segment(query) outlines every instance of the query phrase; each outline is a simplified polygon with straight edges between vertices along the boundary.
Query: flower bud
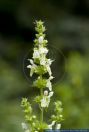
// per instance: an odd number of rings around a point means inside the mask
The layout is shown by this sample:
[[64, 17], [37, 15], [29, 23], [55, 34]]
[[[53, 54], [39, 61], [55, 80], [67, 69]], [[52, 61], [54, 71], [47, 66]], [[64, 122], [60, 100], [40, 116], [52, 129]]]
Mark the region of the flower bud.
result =
[[44, 92], [45, 97], [46, 96], [48, 95], [48, 91], [46, 89]]
[[40, 36], [38, 40], [41, 45], [43, 42], [43, 36]]

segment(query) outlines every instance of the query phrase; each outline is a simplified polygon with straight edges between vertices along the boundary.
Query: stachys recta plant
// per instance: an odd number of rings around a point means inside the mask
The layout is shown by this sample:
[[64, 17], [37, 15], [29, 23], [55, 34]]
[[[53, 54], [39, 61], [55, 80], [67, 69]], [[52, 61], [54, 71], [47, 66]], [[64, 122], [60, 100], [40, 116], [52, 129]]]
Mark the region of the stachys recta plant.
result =
[[54, 93], [52, 89], [52, 82], [51, 82], [54, 77], [53, 77], [51, 69], [51, 65], [54, 60], [52, 60], [49, 58], [47, 58], [47, 54], [49, 51], [47, 47], [47, 45], [48, 41], [45, 38], [45, 30], [44, 22], [40, 21], [36, 21], [35, 23], [36, 37], [34, 41], [33, 55], [31, 59], [28, 58], [29, 64], [28, 66], [27, 64], [27, 68], [29, 68], [30, 72], [30, 77], [32, 77], [35, 73], [37, 77], [34, 81], [33, 79], [33, 86], [39, 90], [39, 95], [36, 96], [33, 101], [35, 101], [36, 104], [38, 104], [40, 111], [40, 117], [37, 117], [37, 116], [33, 111], [31, 104], [31, 102], [29, 102], [27, 98], [22, 98], [21, 105], [22, 108], [24, 113], [25, 118], [25, 122], [22, 123], [22, 127], [24, 130], [24, 132], [42, 132], [47, 129], [60, 129], [61, 127], [61, 122], [63, 119], [63, 113], [62, 115], [63, 110], [61, 101], [57, 101], [53, 103], [54, 107], [53, 114], [50, 118], [50, 124], [47, 124], [44, 120], [44, 112], [47, 111], [47, 107], [48, 108], [52, 97]]

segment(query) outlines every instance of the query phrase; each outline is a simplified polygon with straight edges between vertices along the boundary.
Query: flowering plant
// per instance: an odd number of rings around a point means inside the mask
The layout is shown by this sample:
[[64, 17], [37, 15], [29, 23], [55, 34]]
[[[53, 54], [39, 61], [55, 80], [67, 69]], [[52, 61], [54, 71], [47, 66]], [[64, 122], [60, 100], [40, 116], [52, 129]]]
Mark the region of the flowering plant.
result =
[[[53, 97], [54, 92], [52, 90], [52, 84], [51, 82], [54, 77], [52, 76], [51, 67], [50, 67], [53, 61], [53, 60], [47, 58], [48, 48], [47, 50], [47, 45], [48, 41], [45, 38], [45, 33], [44, 33], [46, 29], [45, 28], [42, 21], [36, 21], [36, 25], [35, 29], [37, 33], [36, 34], [36, 39], [34, 41], [34, 46], [32, 59], [28, 59], [28, 60], [30, 64], [26, 67], [30, 69], [30, 76], [32, 77], [34, 73], [35, 75], [36, 73], [37, 77], [35, 81], [34, 79], [33, 86], [39, 89], [39, 92], [40, 94], [34, 98], [34, 101], [38, 104], [40, 111], [40, 120], [33, 112], [33, 110], [31, 105], [27, 98], [22, 98], [21, 105], [23, 109], [25, 116], [25, 122], [21, 124], [25, 132], [43, 132], [44, 129], [50, 129], [54, 128], [56, 129], [60, 129], [61, 125], [60, 123], [63, 119], [62, 111], [63, 111], [62, 105], [61, 101], [58, 101], [54, 102], [54, 113], [50, 118], [51, 123], [49, 124], [45, 123], [44, 120], [44, 111], [48, 108], [52, 95]], [[48, 75], [48, 79], [47, 77]]]

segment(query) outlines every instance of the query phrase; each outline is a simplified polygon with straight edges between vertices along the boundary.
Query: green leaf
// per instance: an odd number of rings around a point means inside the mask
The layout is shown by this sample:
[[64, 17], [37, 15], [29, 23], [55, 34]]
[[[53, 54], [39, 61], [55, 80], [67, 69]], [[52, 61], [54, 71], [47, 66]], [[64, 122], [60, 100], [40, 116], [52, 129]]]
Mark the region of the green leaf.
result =
[[42, 65], [36, 67], [38, 68], [35, 69], [35, 73], [41, 75], [47, 73], [47, 68], [46, 70], [45, 66], [40, 66]]
[[38, 88], [45, 88], [46, 86], [47, 80], [45, 79], [39, 78], [34, 82], [34, 86]]
[[42, 96], [36, 96], [34, 100], [35, 102], [40, 103], [41, 97]]

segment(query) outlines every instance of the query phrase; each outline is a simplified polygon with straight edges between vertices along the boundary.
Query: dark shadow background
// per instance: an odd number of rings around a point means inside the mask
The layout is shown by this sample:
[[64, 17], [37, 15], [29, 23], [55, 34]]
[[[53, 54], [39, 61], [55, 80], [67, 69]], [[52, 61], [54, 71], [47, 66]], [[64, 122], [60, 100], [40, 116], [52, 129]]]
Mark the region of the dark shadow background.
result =
[[[55, 79], [57, 75], [56, 83], [54, 83], [53, 89], [55, 92], [54, 96], [54, 100], [59, 99], [63, 102], [64, 114], [65, 119], [62, 124], [62, 128], [68, 129], [77, 128], [75, 129], [84, 128], [89, 128], [89, 0], [44, 0], [46, 1], [38, 0], [0, 0], [0, 132], [19, 132], [23, 131], [20, 123], [24, 121], [24, 116], [20, 107], [20, 102], [22, 97], [29, 97], [31, 101], [35, 95], [34, 91], [31, 87], [24, 74], [23, 69], [23, 62], [24, 58], [27, 53], [33, 46], [33, 42], [35, 35], [34, 24], [32, 23], [36, 20], [43, 20], [47, 29], [47, 38], [49, 42], [49, 46], [53, 46], [57, 50], [59, 51], [59, 54], [56, 54], [55, 59], [55, 64], [56, 68], [53, 67], [52, 70], [55, 75]], [[50, 108], [47, 115], [54, 109], [50, 104]], [[61, 75], [58, 81], [58, 74], [62, 73]], [[60, 59], [57, 63], [58, 57]], [[62, 59], [63, 55], [65, 59]], [[62, 54], [60, 54], [61, 50]]]

